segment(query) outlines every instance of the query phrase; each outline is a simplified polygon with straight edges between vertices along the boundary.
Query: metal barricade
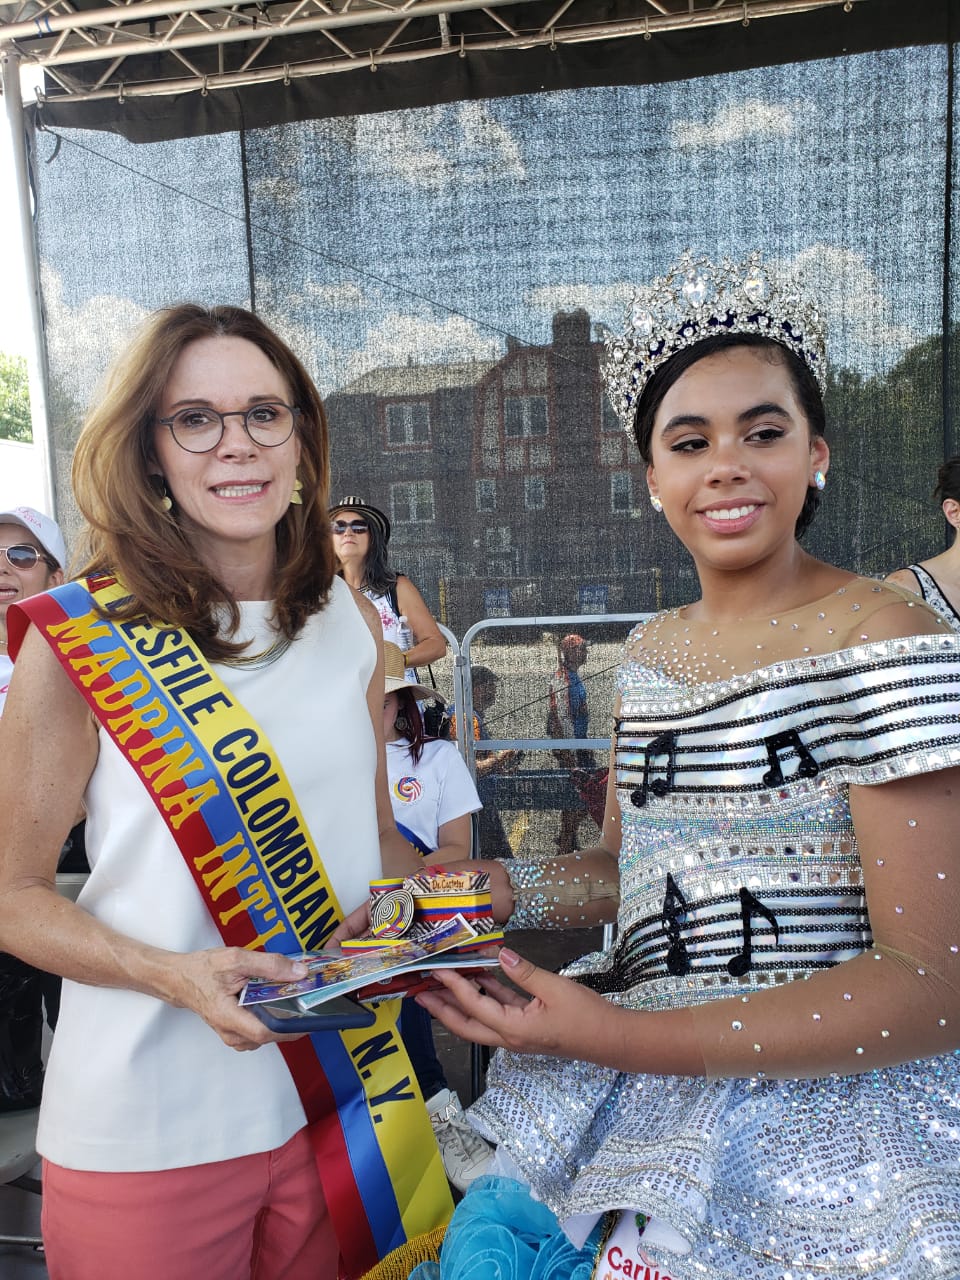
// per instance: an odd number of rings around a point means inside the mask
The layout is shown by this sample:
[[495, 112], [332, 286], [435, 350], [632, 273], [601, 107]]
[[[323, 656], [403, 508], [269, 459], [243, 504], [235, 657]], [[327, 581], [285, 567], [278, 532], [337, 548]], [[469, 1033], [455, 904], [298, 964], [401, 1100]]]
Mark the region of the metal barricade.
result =
[[[572, 628], [590, 642], [590, 632], [622, 623], [624, 640], [632, 626], [651, 615], [636, 614], [566, 615], [484, 619], [470, 627], [461, 643], [444, 625], [440, 628], [447, 640], [452, 658], [452, 704], [456, 728], [455, 739], [473, 777], [477, 781], [477, 752], [509, 750], [553, 751], [610, 750], [610, 737], [563, 738], [524, 736], [500, 737], [474, 736], [473, 656], [476, 646], [494, 630], [523, 630], [556, 631], [561, 628]], [[562, 808], [571, 796], [571, 781], [561, 770], [527, 770], [497, 778], [496, 794], [498, 808]], [[475, 1099], [482, 1090], [482, 1080], [487, 1054], [475, 1044], [471, 1049], [471, 1092]], [[603, 948], [612, 947], [615, 936], [615, 924], [603, 926]], [[482, 856], [477, 844], [477, 827], [475, 814], [473, 856]], [[609, 708], [604, 708], [604, 720]]]
[[[632, 626], [650, 616], [646, 614], [564, 615], [485, 619], [469, 628], [454, 657], [456, 730], [457, 742], [472, 774], [476, 778], [476, 751], [521, 750], [556, 751], [586, 749], [609, 751], [610, 739], [593, 736], [582, 738], [528, 737], [473, 737], [474, 716], [472, 669], [472, 653], [477, 640], [494, 630], [528, 630], [553, 631], [571, 626], [589, 642], [591, 630], [624, 623], [624, 638]], [[532, 796], [533, 784], [554, 801], [559, 800], [558, 783], [555, 770], [552, 775], [542, 774], [535, 779], [521, 775], [514, 780], [512, 788], [519, 807]], [[604, 931], [604, 946], [612, 945], [614, 925], [606, 925]], [[501, 788], [501, 795], [505, 798], [511, 787], [509, 780]], [[523, 785], [527, 783], [527, 795], [523, 794]]]

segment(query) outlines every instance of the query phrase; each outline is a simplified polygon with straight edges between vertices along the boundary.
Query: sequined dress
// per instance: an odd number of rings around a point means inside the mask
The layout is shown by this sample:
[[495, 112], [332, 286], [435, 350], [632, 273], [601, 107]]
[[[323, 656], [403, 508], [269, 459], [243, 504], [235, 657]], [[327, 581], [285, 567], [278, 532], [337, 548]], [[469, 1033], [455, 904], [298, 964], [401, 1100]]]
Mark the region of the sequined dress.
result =
[[[875, 784], [960, 763], [960, 636], [942, 634], [866, 644], [768, 665], [732, 678], [689, 686], [631, 657], [621, 667], [616, 769], [622, 819], [621, 894], [617, 943], [610, 952], [588, 955], [564, 970], [630, 1008], [649, 1009], [694, 1005], [804, 978], [871, 947], [861, 867], [848, 804], [849, 784]], [[582, 1245], [593, 1215], [629, 1207], [668, 1222], [691, 1246], [688, 1253], [659, 1252], [656, 1259], [674, 1280], [922, 1280], [960, 1276], [960, 1053], [848, 1076], [790, 1080], [636, 1075], [571, 1061], [498, 1052], [491, 1063], [486, 1089], [470, 1112], [474, 1124], [504, 1149], [530, 1187]]]

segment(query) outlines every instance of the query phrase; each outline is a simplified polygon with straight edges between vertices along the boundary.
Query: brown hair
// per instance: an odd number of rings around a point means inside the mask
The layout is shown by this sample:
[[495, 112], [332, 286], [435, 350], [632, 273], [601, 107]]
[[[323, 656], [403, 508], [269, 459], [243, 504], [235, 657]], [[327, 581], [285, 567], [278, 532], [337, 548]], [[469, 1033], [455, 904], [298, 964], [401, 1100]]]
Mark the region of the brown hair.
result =
[[411, 689], [395, 689], [398, 701], [398, 718], [403, 717], [407, 726], [402, 730], [398, 729], [409, 745], [409, 754], [415, 764], [419, 762], [425, 743], [430, 738], [426, 733], [421, 710]]
[[145, 616], [155, 622], [188, 630], [207, 657], [216, 661], [236, 655], [244, 647], [223, 637], [217, 614], [228, 613], [227, 637], [239, 626], [239, 608], [224, 586], [201, 561], [173, 514], [162, 509], [156, 487], [152, 441], [156, 411], [176, 360], [189, 343], [208, 336], [240, 337], [256, 345], [285, 379], [294, 405], [300, 409], [297, 430], [301, 451], [298, 473], [302, 483], [302, 505], [290, 505], [276, 527], [277, 565], [274, 598], [276, 626], [283, 635], [293, 640], [310, 616], [324, 607], [336, 569], [328, 518], [329, 460], [328, 428], [321, 398], [303, 365], [283, 341], [254, 314], [238, 307], [183, 304], [155, 312], [112, 366], [100, 401], [87, 415], [73, 457], [73, 489], [87, 526], [83, 573], [116, 573], [130, 593], [130, 602], [110, 614], [122, 620]]

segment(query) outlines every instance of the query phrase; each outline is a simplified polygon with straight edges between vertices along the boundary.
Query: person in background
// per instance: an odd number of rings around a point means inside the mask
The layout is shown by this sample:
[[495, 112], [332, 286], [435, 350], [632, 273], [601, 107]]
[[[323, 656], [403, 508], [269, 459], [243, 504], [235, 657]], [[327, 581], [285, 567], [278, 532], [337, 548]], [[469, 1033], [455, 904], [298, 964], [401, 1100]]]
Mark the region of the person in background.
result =
[[506, 861], [490, 868], [496, 916], [522, 928], [618, 925], [614, 945], [551, 974], [504, 947], [499, 961], [510, 984], [441, 972], [443, 990], [416, 996], [448, 1029], [501, 1051], [491, 1059], [486, 1088], [466, 1116], [498, 1147], [495, 1174], [476, 1181], [455, 1211], [440, 1257], [441, 1277], [668, 1277], [672, 1280], [925, 1280], [960, 1276], [960, 1190], [957, 1116], [960, 1076], [960, 637], [920, 599], [813, 557], [800, 542], [828, 482], [824, 337], [818, 309], [798, 283], [754, 256], [716, 265], [689, 253], [633, 299], [624, 335], [609, 339], [603, 373], [615, 407], [644, 460], [651, 505], [691, 554], [699, 577], [698, 598], [642, 622], [629, 636], [618, 675], [606, 816], [599, 845], [569, 857]]
[[[558, 665], [550, 681], [547, 735], [556, 738], [583, 738], [587, 736], [589, 717], [587, 693], [580, 671], [588, 656], [588, 644], [581, 635], [572, 633], [563, 637], [558, 646]], [[577, 848], [577, 830], [587, 813], [585, 806], [579, 803], [562, 809], [557, 844], [559, 854], [569, 854]], [[554, 753], [558, 762], [572, 779], [575, 772], [594, 768], [593, 756], [589, 749], [561, 750]]]
[[[2, 714], [14, 665], [8, 650], [7, 615], [11, 605], [63, 583], [66, 565], [66, 547], [59, 525], [49, 517], [25, 504], [0, 513], [0, 714]], [[89, 870], [84, 850], [84, 825], [81, 805], [77, 819], [61, 851], [57, 869], [62, 872], [85, 873]], [[44, 1001], [50, 1026], [55, 1026], [59, 1002], [60, 980], [43, 972]]]
[[[0, 953], [0, 1111], [19, 1110], [39, 1106], [44, 1072], [41, 1049], [44, 1011], [51, 1030], [57, 1025], [61, 979], [5, 953]], [[6, 622], [9, 606], [63, 582], [66, 550], [60, 527], [48, 516], [25, 504], [0, 513], [0, 716], [3, 710], [14, 666], [9, 654]], [[78, 856], [82, 864], [82, 821], [75, 824], [61, 852], [59, 866], [63, 868], [65, 860]]]
[[[398, 830], [429, 864], [468, 859], [471, 852], [471, 815], [481, 809], [479, 795], [462, 758], [452, 742], [426, 737], [418, 700], [435, 697], [434, 690], [405, 681], [403, 654], [393, 643], [384, 642], [385, 690], [383, 716], [388, 781], [391, 803]], [[485, 1171], [492, 1158], [492, 1148], [463, 1120], [460, 1098], [449, 1086], [435, 1048], [430, 1015], [410, 997], [402, 1001], [400, 1028], [430, 1116], [448, 1179], [460, 1192]]]
[[953, 539], [949, 547], [942, 553], [891, 573], [886, 580], [903, 587], [920, 596], [941, 613], [955, 630], [960, 631], [960, 456], [954, 456], [943, 463], [938, 472], [937, 484], [933, 496], [939, 501], [946, 521], [953, 528]]
[[2, 713], [13, 669], [13, 663], [8, 650], [7, 615], [10, 605], [63, 582], [66, 559], [66, 548], [60, 528], [51, 518], [28, 506], [19, 506], [0, 513], [0, 715]]
[[[503, 749], [498, 751], [482, 750], [475, 753], [475, 769], [480, 797], [483, 803], [478, 815], [477, 826], [478, 855], [483, 858], [512, 857], [512, 850], [496, 805], [492, 803], [494, 796], [494, 779], [498, 773], [514, 771], [522, 761], [523, 753], [515, 749]], [[498, 682], [495, 673], [487, 666], [479, 665], [471, 668], [473, 711], [472, 735], [475, 742], [489, 737], [485, 721], [485, 714], [496, 701]], [[446, 710], [450, 738], [457, 739], [457, 722], [454, 704], [449, 704]]]
[[[255, 314], [238, 308], [183, 304], [154, 313], [117, 361], [79, 436], [72, 485], [88, 528], [82, 577], [8, 608], [8, 640], [17, 661], [0, 727], [0, 782], [4, 845], [0, 869], [0, 946], [67, 979], [46, 1075], [36, 1147], [44, 1158], [42, 1226], [50, 1280], [303, 1280], [364, 1274], [387, 1249], [439, 1227], [450, 1211], [449, 1188], [421, 1100], [402, 1091], [412, 1071], [390, 1011], [373, 1029], [381, 1053], [361, 1067], [336, 1029], [292, 1039], [272, 1032], [237, 999], [249, 977], [288, 982], [307, 974], [296, 954], [321, 948], [343, 914], [366, 900], [371, 879], [411, 872], [420, 861], [396, 830], [388, 797], [382, 727], [382, 636], [375, 610], [337, 576], [328, 518], [329, 435], [320, 396], [296, 355]], [[76, 905], [55, 893], [56, 858], [82, 796], [86, 796], [90, 874]], [[383, 1093], [396, 1101], [375, 1113], [370, 1101]]]
[[356, 496], [346, 496], [329, 509], [334, 549], [339, 561], [339, 572], [347, 583], [368, 597], [378, 611], [385, 640], [392, 642], [404, 651], [409, 681], [417, 682], [417, 669], [442, 658], [446, 652], [446, 642], [422, 595], [407, 575], [392, 569], [389, 564], [388, 548], [391, 532], [390, 521], [382, 511]]

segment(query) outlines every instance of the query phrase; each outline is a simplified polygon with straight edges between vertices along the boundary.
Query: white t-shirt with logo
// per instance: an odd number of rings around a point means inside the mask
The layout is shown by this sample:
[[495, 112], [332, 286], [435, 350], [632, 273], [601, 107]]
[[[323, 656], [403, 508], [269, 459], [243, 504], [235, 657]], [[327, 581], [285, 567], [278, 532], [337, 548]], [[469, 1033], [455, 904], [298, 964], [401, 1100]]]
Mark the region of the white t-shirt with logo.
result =
[[412, 832], [431, 850], [437, 847], [439, 829], [446, 823], [482, 808], [476, 787], [463, 760], [454, 744], [445, 740], [426, 741], [419, 761], [415, 764], [411, 758], [408, 741], [388, 742], [386, 754], [389, 792], [395, 820]]

